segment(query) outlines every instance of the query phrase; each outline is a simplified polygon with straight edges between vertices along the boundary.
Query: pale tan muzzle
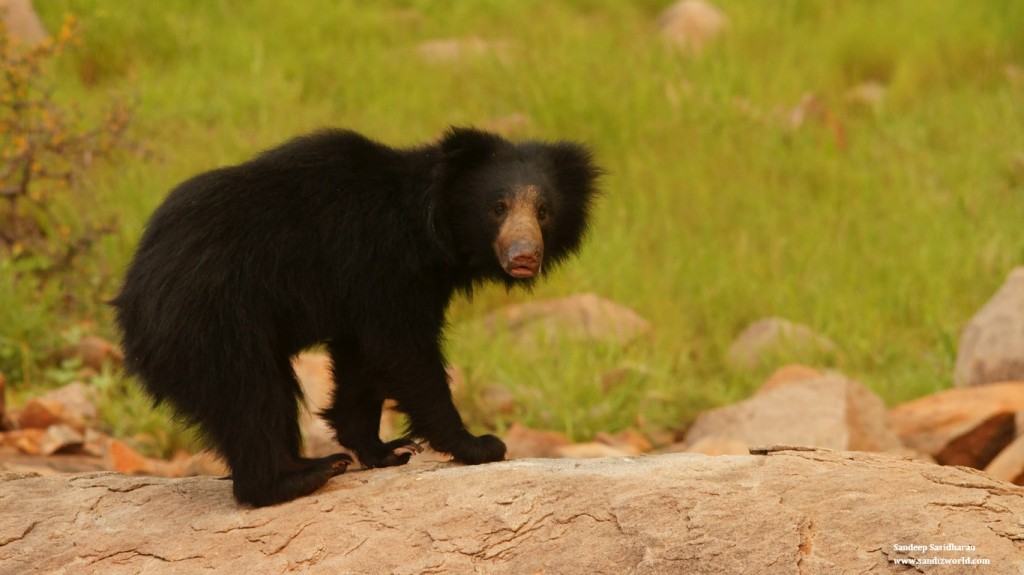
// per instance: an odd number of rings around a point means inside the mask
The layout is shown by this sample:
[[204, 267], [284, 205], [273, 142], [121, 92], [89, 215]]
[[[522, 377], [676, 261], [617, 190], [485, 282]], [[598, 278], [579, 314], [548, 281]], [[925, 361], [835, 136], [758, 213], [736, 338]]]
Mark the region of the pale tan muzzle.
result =
[[535, 186], [524, 186], [515, 189], [508, 203], [505, 219], [502, 223], [494, 243], [494, 249], [497, 257], [504, 270], [514, 278], [527, 278], [535, 276], [540, 272], [543, 261], [543, 238], [538, 217], [538, 206], [540, 198], [540, 190]]

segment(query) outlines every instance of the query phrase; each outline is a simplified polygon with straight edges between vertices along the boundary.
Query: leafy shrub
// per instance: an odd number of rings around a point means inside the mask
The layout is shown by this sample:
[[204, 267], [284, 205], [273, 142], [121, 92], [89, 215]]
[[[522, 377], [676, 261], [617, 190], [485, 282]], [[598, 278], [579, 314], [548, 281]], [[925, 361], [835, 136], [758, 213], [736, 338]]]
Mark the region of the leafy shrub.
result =
[[104, 219], [94, 191], [84, 184], [84, 176], [95, 162], [110, 159], [113, 152], [127, 143], [125, 135], [132, 117], [133, 105], [120, 99], [112, 102], [96, 118], [60, 101], [55, 86], [54, 58], [77, 45], [76, 20], [69, 16], [55, 36], [35, 45], [26, 45], [8, 33], [0, 21], [0, 308], [6, 308], [0, 314], [0, 370], [6, 371], [12, 381], [27, 379], [38, 361], [59, 338], [52, 333], [54, 320], [67, 316], [75, 301], [90, 291], [76, 287], [82, 266], [102, 237], [115, 231], [117, 224], [113, 217]]

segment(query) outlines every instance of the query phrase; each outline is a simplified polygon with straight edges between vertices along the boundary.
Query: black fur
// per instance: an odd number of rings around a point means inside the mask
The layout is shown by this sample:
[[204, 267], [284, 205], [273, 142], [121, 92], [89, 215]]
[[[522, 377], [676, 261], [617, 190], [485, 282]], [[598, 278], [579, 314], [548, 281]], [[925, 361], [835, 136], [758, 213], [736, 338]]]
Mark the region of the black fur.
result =
[[[451, 129], [437, 144], [408, 149], [393, 149], [350, 131], [327, 130], [298, 138], [242, 164], [199, 174], [175, 188], [151, 218], [114, 304], [123, 339], [126, 364], [157, 402], [168, 401], [222, 453], [232, 470], [236, 500], [260, 507], [311, 493], [352, 461], [345, 455], [315, 460], [301, 458], [298, 413], [301, 392], [289, 359], [303, 349], [323, 342], [332, 356], [336, 386], [332, 405], [321, 414], [336, 430], [338, 442], [353, 451], [366, 468], [407, 462], [412, 438], [425, 438], [433, 448], [468, 464], [502, 460], [505, 446], [497, 437], [468, 434], [451, 400], [440, 343], [447, 307], [454, 293], [490, 279], [512, 285], [533, 280], [511, 278], [496, 260], [494, 242], [501, 223], [491, 207], [520, 185], [536, 186], [550, 214], [540, 225], [545, 272], [578, 249], [587, 224], [599, 171], [587, 149], [573, 143], [512, 143], [494, 135], [470, 129]], [[394, 399], [410, 419], [409, 437], [386, 444], [377, 435], [383, 400]]]

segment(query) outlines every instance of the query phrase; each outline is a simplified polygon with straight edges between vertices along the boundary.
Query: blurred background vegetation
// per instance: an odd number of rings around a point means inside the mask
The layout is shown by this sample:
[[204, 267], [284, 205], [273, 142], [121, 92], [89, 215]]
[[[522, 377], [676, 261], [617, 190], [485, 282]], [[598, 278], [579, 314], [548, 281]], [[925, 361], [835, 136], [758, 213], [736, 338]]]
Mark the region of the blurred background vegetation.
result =
[[[68, 178], [38, 179], [35, 194], [5, 216], [36, 227], [0, 250], [0, 368], [15, 396], [66, 382], [76, 371], [57, 351], [88, 332], [117, 340], [105, 301], [113, 296], [147, 217], [171, 187], [196, 172], [239, 162], [296, 134], [325, 126], [350, 127], [391, 145], [409, 145], [433, 139], [448, 125], [501, 126], [514, 137], [569, 138], [589, 142], [608, 173], [592, 236], [581, 255], [532, 294], [491, 289], [453, 305], [448, 357], [468, 374], [463, 408], [474, 427], [503, 429], [514, 420], [583, 437], [633, 426], [682, 427], [698, 410], [747, 396], [778, 363], [741, 371], [723, 360], [728, 345], [748, 323], [767, 316], [781, 316], [811, 326], [837, 343], [839, 351], [808, 360], [858, 379], [893, 403], [950, 386], [959, 330], [1024, 256], [1024, 3], [1014, 0], [717, 0], [729, 24], [699, 51], [674, 49], [659, 36], [658, 18], [669, 2], [604, 0], [428, 2], [178, 0], [174, 3], [97, 0], [46, 0], [35, 5], [47, 28], [64, 47], [43, 55], [38, 75], [55, 110], [66, 110], [60, 133], [82, 136], [91, 151]], [[475, 317], [511, 302], [591, 291], [634, 309], [653, 323], [652, 336], [627, 346], [558, 341], [542, 349], [523, 349], [468, 328]], [[89, 379], [105, 392], [104, 416], [112, 430], [125, 434], [162, 428], [167, 422], [114, 369]], [[517, 402], [512, 413], [485, 413], [473, 394], [492, 383], [511, 391]], [[20, 150], [9, 131], [0, 134], [1, 176]], [[606, 374], [629, 365], [627, 380], [608, 388]], [[439, 56], [423, 43], [442, 41]]]

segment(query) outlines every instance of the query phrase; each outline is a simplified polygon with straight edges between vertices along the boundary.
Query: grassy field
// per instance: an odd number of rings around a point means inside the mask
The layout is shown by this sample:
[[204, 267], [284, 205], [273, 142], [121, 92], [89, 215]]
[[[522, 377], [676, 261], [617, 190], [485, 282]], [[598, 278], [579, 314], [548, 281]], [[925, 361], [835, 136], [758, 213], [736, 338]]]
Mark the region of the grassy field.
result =
[[[8, 343], [1, 369], [18, 370], [32, 386], [53, 383], [37, 365], [58, 334], [84, 317], [95, 320], [98, 332], [115, 339], [109, 314], [99, 302], [112, 295], [147, 216], [171, 186], [196, 172], [242, 160], [297, 133], [325, 126], [350, 127], [397, 146], [429, 140], [450, 124], [480, 124], [521, 113], [532, 120], [519, 136], [578, 139], [590, 143], [609, 174], [592, 236], [581, 257], [532, 294], [492, 289], [453, 306], [449, 357], [469, 373], [469, 412], [476, 427], [503, 427], [516, 420], [581, 436], [637, 425], [680, 427], [700, 409], [747, 396], [773, 367], [747, 372], [730, 369], [722, 359], [727, 345], [750, 321], [776, 315], [807, 324], [839, 343], [840, 353], [813, 360], [857, 378], [892, 403], [950, 386], [959, 329], [1024, 258], [1024, 5], [1016, 0], [776, 0], [720, 0], [730, 21], [726, 32], [696, 59], [665, 48], [655, 23], [666, 2], [601, 0], [359, 3], [331, 0], [281, 2], [48, 0], [36, 6], [51, 30], [70, 12], [82, 21], [82, 47], [58, 63], [60, 97], [87, 109], [118, 93], [139, 99], [133, 135], [148, 148], [90, 172], [88, 186], [123, 226], [94, 257], [75, 316], [57, 315], [47, 294], [27, 293], [12, 278], [0, 277], [0, 333]], [[512, 348], [459, 326], [507, 302], [591, 291], [635, 309], [654, 323], [653, 338], [627, 348], [562, 342], [540, 352]], [[490, 51], [445, 63], [424, 63], [415, 47], [429, 40], [476, 37], [492, 43]], [[492, 382], [510, 389], [518, 400], [518, 413], [485, 418], [472, 402], [473, 393]], [[602, 375], [620, 365], [643, 366], [629, 381], [607, 392], [600, 387]], [[885, 86], [883, 103], [868, 106], [849, 95], [867, 82]], [[114, 411], [127, 433], [147, 407]], [[794, 126], [793, 113], [809, 96], [814, 102], [803, 124]]]

